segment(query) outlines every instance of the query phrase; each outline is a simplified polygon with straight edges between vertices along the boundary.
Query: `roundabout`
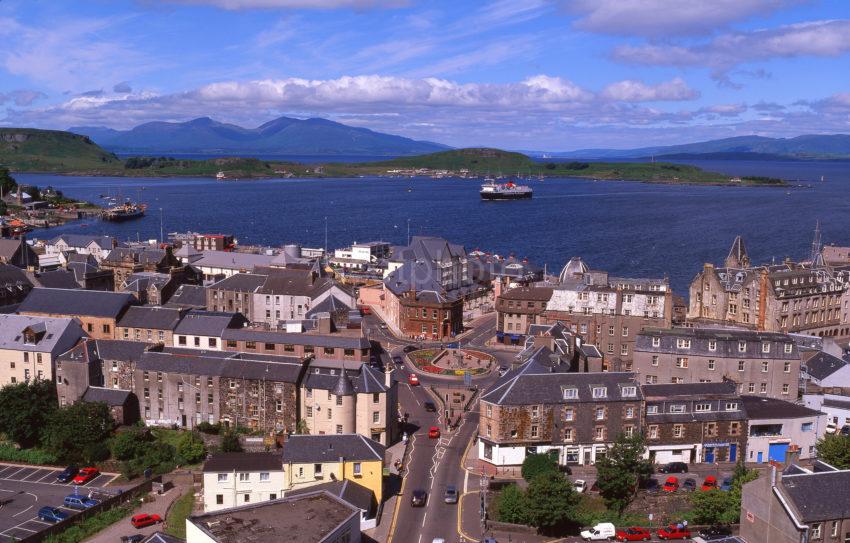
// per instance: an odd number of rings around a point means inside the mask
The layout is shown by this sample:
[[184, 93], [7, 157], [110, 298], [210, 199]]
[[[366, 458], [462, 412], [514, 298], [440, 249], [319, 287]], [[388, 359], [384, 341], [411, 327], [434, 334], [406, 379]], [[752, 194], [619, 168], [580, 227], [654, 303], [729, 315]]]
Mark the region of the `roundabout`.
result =
[[468, 374], [474, 377], [484, 376], [498, 369], [498, 364], [494, 356], [476, 349], [458, 348], [446, 349], [428, 348], [414, 351], [407, 354], [411, 366], [416, 372], [437, 377], [462, 379]]

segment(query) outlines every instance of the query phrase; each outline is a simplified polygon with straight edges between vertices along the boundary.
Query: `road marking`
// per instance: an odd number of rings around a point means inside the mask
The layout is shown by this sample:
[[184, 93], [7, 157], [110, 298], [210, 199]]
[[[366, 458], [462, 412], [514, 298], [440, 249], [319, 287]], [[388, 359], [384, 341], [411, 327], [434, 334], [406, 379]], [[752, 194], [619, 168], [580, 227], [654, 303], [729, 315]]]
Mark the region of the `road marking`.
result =
[[25, 509], [13, 515], [13, 517], [16, 517], [20, 515], [33, 508], [32, 504], [31, 506], [29, 506]]
[[427, 517], [427, 509], [424, 515], [423, 514], [422, 524], [421, 524], [423, 528], [424, 528]]
[[43, 481], [46, 478], [56, 474], [56, 472], [54, 471], [50, 471], [48, 474], [42, 477], [36, 481], [32, 481], [35, 482], [39, 482]]
[[466, 493], [468, 488], [469, 475], [469, 471], [464, 470], [464, 481], [463, 492]]
[[29, 468], [21, 468], [16, 471], [8, 476], [9, 477], [4, 477], [5, 479], [10, 480], [16, 480], [11, 478], [13, 477], [22, 471]]

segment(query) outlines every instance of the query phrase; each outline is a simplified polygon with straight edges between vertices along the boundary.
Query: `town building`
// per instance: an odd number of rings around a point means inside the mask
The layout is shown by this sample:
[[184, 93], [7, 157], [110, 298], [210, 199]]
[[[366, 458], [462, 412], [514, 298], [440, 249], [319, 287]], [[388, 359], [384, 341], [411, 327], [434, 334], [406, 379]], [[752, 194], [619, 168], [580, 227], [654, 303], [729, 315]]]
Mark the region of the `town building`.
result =
[[607, 449], [620, 433], [630, 434], [642, 431], [643, 396], [635, 374], [626, 372], [570, 373], [570, 362], [563, 362], [548, 349], [541, 347], [522, 366], [507, 373], [481, 397], [478, 448], [479, 459], [497, 466], [520, 465], [528, 455], [555, 451], [560, 464], [590, 465], [606, 454]]
[[193, 248], [198, 251], [230, 251], [234, 249], [236, 241], [233, 235], [221, 234], [204, 234], [194, 233], [188, 241]]
[[132, 391], [111, 388], [88, 386], [80, 401], [92, 403], [102, 403], [106, 404], [114, 421], [118, 425], [132, 425], [139, 421], [139, 403]]
[[162, 249], [157, 246], [144, 245], [133, 247], [115, 247], [100, 263], [101, 268], [113, 271], [115, 278], [115, 285], [119, 286], [129, 282], [128, 278], [132, 275], [144, 272], [167, 274], [171, 271], [182, 267], [182, 263], [175, 257], [170, 247]]
[[276, 256], [272, 254], [259, 254], [225, 251], [205, 251], [199, 256], [192, 256], [182, 257], [179, 250], [177, 255], [184, 264], [190, 264], [200, 271], [205, 281], [216, 281], [238, 273], [252, 273], [257, 267], [269, 267]]
[[850, 470], [841, 470], [820, 461], [815, 462], [811, 469], [803, 468], [795, 464], [792, 458], [785, 462], [786, 466], [784, 472], [774, 468], [769, 472], [744, 485], [742, 489], [740, 525], [740, 537], [749, 543], [809, 543], [821, 541], [826, 542], [842, 543], [850, 539]]
[[523, 286], [528, 286], [536, 282], [544, 280], [544, 270], [526, 259], [519, 259], [513, 256], [504, 257], [497, 255], [493, 255], [476, 250], [469, 253], [469, 264], [473, 276], [473, 280], [477, 282], [492, 285], [494, 297], [498, 297], [507, 290]]
[[108, 257], [109, 253], [115, 248], [119, 246], [118, 241], [114, 238], [109, 236], [93, 235], [71, 234], [63, 234], [48, 241], [44, 244], [45, 254], [50, 255], [57, 255], [61, 253], [75, 252], [82, 255], [90, 254], [95, 257], [98, 262], [101, 262]]
[[202, 310], [207, 309], [206, 287], [196, 285], [190, 285], [184, 284], [180, 285], [165, 305], [168, 307], [174, 307], [180, 309], [198, 309]]
[[515, 345], [523, 344], [529, 332], [529, 327], [540, 322], [540, 317], [547, 308], [547, 304], [552, 296], [554, 290], [550, 287], [533, 286], [527, 287], [523, 286], [506, 290], [496, 298], [497, 323], [496, 328], [497, 339], [501, 342]]
[[845, 427], [850, 427], [850, 362], [832, 355], [825, 351], [814, 351], [804, 352], [802, 371], [803, 385], [803, 403], [808, 407], [825, 413], [827, 417], [825, 433], [834, 433], [840, 431]]
[[180, 348], [190, 348], [217, 351], [222, 350], [222, 335], [226, 329], [241, 328], [247, 324], [247, 319], [240, 313], [203, 311], [191, 310], [185, 314], [173, 331], [173, 346]]
[[366, 243], [354, 243], [349, 247], [334, 250], [334, 256], [327, 260], [331, 266], [341, 268], [344, 270], [363, 271], [376, 267], [380, 262], [386, 259], [390, 256], [391, 247], [390, 243], [382, 241], [375, 241]]
[[10, 239], [0, 238], [0, 264], [11, 265], [23, 269], [34, 268], [39, 265], [39, 257], [33, 250], [23, 237], [16, 239]]
[[789, 261], [778, 264], [752, 266], [742, 238], [737, 236], [722, 267], [707, 263], [690, 285], [688, 320], [739, 325], [761, 331], [802, 333], [824, 337], [850, 336], [850, 322], [844, 314], [843, 297], [850, 282], [850, 270], [828, 267], [821, 258], [811, 262], [797, 263]]
[[248, 533], [252, 543], [277, 543], [284, 540], [293, 543], [361, 543], [360, 510], [356, 507], [324, 490], [217, 511], [189, 516], [186, 521], [186, 543], [243, 543]]
[[645, 435], [649, 460], [658, 464], [673, 462], [698, 463], [735, 462], [744, 454], [747, 443], [747, 416], [733, 381], [722, 382], [642, 385], [643, 393], [646, 404]]
[[[13, 265], [0, 263], [0, 312], [8, 312], [8, 310], [14, 309], [14, 306], [24, 300], [33, 287], [33, 285], [24, 271]], [[7, 307], [7, 311], [2, 310]]]
[[18, 313], [24, 315], [47, 317], [68, 317], [78, 319], [86, 333], [91, 337], [97, 339], [113, 339], [118, 321], [136, 301], [131, 294], [102, 291], [75, 290], [52, 288], [34, 288], [18, 308]]
[[360, 434], [308, 435], [296, 434], [289, 437], [283, 446], [282, 456], [287, 489], [299, 489], [333, 481], [350, 480], [366, 488], [372, 492], [378, 504], [383, 500], [383, 472], [385, 456], [385, 446]]
[[324, 491], [352, 505], [360, 510], [360, 530], [367, 530], [375, 528], [377, 524], [377, 514], [378, 504], [373, 492], [367, 488], [350, 479], [339, 481], [334, 481], [288, 491], [283, 494], [287, 497], [296, 496], [319, 491]]
[[741, 399], [748, 418], [747, 449], [747, 462], [763, 463], [768, 462], [785, 462], [788, 450], [793, 449], [799, 452], [798, 457], [802, 459], [811, 459], [816, 457], [816, 443], [826, 432], [827, 414], [792, 402], [756, 396], [743, 395]]
[[358, 330], [356, 335], [345, 333], [333, 333], [329, 330], [325, 332], [318, 330], [314, 331], [293, 333], [279, 330], [269, 330], [253, 328], [225, 328], [221, 336], [225, 351], [254, 352], [277, 355], [303, 357], [312, 355], [325, 359], [370, 362], [371, 344]]
[[147, 343], [160, 343], [166, 345], [174, 345], [173, 334], [186, 312], [180, 309], [154, 306], [131, 306], [118, 321], [116, 337], [125, 340], [139, 341]]
[[[100, 268], [95, 256], [87, 254], [68, 253], [64, 255], [64, 270], [72, 276], [77, 285], [72, 288], [80, 288], [90, 290], [96, 290], [113, 291], [115, 284], [114, 275], [111, 270]], [[51, 273], [57, 273], [61, 270], [59, 270]]]
[[203, 476], [203, 512], [211, 512], [251, 504], [273, 500], [283, 497], [283, 491], [287, 488], [282, 459], [280, 452], [245, 453], [215, 453], [205, 462], [202, 470]]
[[263, 286], [267, 279], [267, 275], [255, 273], [237, 273], [214, 283], [208, 286], [206, 290], [206, 307], [212, 311], [219, 311], [240, 312], [249, 319], [255, 314], [254, 304], [255, 300], [254, 294]]
[[[55, 374], [58, 402], [61, 407], [81, 400], [90, 388], [107, 388], [118, 391], [132, 391], [121, 386], [129, 386], [128, 381], [119, 378], [122, 370], [128, 367], [133, 367], [150, 345], [141, 342], [117, 340], [98, 340], [86, 338], [57, 358]], [[138, 398], [134, 395], [129, 399], [136, 402], [131, 410], [138, 414]]]
[[672, 321], [672, 293], [667, 279], [625, 278], [609, 276], [608, 272], [591, 270], [579, 257], [574, 257], [562, 269], [556, 286], [539, 320], [545, 323], [562, 322], [579, 334], [584, 340], [598, 347], [606, 355], [608, 367], [614, 371], [632, 371], [636, 336], [644, 329], [650, 327], [670, 328]]
[[86, 335], [76, 320], [69, 318], [38, 317], [9, 314], [0, 314], [0, 387], [12, 384], [41, 379], [50, 380], [54, 378], [56, 358], [70, 349]]
[[719, 382], [727, 379], [737, 383], [740, 394], [754, 394], [779, 399], [796, 400], [801, 366], [799, 350], [793, 339], [786, 334], [716, 328], [676, 328], [672, 329], [645, 329], [636, 336], [634, 368], [645, 384]]

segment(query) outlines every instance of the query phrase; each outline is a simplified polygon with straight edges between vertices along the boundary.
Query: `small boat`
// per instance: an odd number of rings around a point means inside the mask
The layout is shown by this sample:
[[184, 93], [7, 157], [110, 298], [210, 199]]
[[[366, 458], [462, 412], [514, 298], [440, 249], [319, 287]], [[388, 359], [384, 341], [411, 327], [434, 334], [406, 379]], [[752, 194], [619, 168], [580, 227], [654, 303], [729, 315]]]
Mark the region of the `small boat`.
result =
[[226, 180], [227, 178], [224, 172], [223, 171], [219, 171], [216, 175], [216, 180]]
[[144, 204], [138, 204], [131, 202], [129, 200], [123, 204], [110, 207], [104, 210], [102, 214], [102, 219], [107, 221], [116, 222], [121, 222], [138, 218], [143, 217], [147, 206]]

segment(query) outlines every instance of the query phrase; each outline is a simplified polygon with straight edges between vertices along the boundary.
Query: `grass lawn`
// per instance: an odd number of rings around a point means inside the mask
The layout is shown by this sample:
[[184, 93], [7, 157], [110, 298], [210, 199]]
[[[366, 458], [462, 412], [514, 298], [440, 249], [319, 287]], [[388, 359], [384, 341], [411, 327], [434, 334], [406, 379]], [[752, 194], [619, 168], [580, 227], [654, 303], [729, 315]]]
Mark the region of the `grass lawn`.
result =
[[191, 490], [176, 500], [172, 505], [168, 513], [166, 521], [166, 533], [184, 539], [186, 538], [186, 519], [192, 512], [194, 501], [193, 490]]

